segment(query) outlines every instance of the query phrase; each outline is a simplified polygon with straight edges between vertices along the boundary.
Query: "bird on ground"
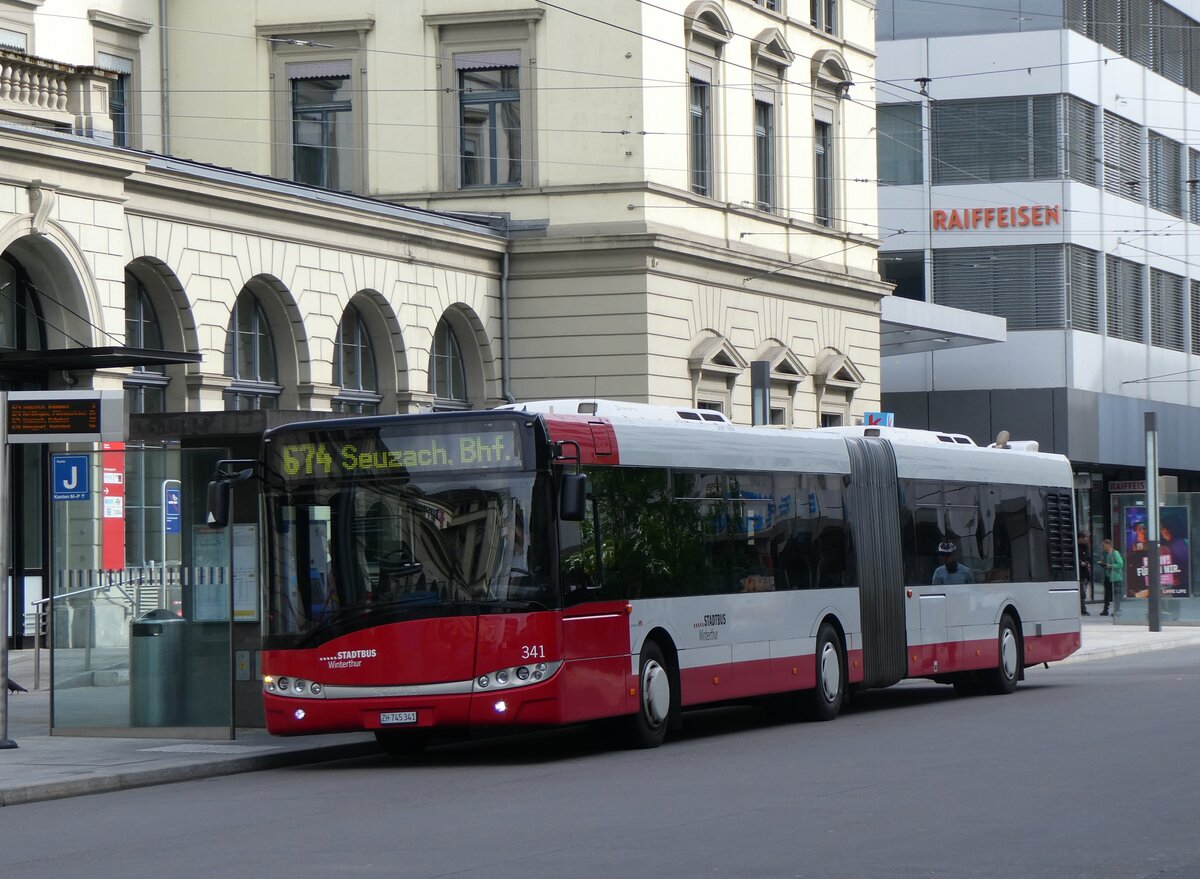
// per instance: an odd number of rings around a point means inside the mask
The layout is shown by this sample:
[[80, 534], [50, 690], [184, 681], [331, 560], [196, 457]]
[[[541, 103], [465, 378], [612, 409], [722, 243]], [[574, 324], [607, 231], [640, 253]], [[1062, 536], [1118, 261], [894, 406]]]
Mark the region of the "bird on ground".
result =
[[28, 690], [10, 678], [7, 678], [7, 688], [10, 693], [24, 692], [28, 692]]

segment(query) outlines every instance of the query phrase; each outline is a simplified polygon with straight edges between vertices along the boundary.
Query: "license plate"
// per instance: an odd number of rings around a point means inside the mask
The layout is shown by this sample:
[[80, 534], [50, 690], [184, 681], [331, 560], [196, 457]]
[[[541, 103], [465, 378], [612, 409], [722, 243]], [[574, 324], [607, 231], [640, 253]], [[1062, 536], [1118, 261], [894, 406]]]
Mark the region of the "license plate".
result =
[[401, 712], [384, 712], [380, 714], [380, 721], [381, 725], [417, 724], [417, 711], [403, 711]]

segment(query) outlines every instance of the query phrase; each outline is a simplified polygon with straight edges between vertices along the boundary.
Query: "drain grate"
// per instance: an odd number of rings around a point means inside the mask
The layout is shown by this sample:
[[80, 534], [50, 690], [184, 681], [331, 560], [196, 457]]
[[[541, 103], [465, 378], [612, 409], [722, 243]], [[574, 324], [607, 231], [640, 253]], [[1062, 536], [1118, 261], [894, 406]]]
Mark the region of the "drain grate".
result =
[[249, 745], [195, 744], [180, 744], [141, 749], [144, 752], [203, 754], [224, 754], [245, 753], [280, 750], [283, 746], [269, 745], [254, 746]]

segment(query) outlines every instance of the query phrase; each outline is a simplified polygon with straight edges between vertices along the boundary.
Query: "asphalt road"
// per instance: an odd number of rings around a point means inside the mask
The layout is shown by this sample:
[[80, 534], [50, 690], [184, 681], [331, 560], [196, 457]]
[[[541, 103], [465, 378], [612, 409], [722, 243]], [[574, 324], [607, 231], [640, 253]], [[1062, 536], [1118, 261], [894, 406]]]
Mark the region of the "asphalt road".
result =
[[1034, 670], [1013, 696], [959, 698], [949, 688], [915, 682], [860, 697], [835, 723], [785, 723], [756, 708], [719, 709], [688, 715], [685, 732], [656, 751], [613, 751], [591, 730], [570, 730], [440, 746], [410, 764], [367, 758], [6, 808], [0, 812], [0, 876], [7, 878], [255, 877], [288, 879], [359, 876], [541, 879], [545, 877], [1056, 877], [1194, 877], [1200, 875], [1200, 743], [1200, 647]]

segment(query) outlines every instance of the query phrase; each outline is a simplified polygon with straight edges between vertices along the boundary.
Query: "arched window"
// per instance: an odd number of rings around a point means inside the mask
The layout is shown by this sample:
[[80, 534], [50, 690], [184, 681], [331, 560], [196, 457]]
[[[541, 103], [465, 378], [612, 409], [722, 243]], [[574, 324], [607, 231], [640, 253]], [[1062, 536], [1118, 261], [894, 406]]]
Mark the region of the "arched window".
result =
[[378, 379], [374, 355], [366, 325], [361, 312], [351, 304], [344, 312], [336, 335], [334, 362], [334, 381], [341, 389], [331, 405], [334, 411], [352, 414], [377, 414], [382, 397], [378, 389]]
[[[163, 349], [161, 328], [147, 290], [131, 271], [125, 270], [125, 345], [130, 348]], [[124, 380], [126, 410], [131, 414], [164, 412], [166, 405], [166, 389], [169, 382], [163, 366], [152, 367], [138, 366]]]
[[434, 336], [429, 375], [429, 392], [435, 396], [435, 409], [469, 408], [462, 352], [455, 333], [447, 321], [444, 319], [439, 322]]
[[31, 350], [41, 350], [45, 348], [44, 325], [40, 304], [34, 293], [32, 284], [24, 267], [6, 253], [0, 260], [0, 349]]
[[258, 298], [248, 290], [243, 290], [236, 301], [230, 318], [225, 353], [225, 374], [234, 380], [225, 393], [225, 410], [270, 409], [278, 408], [278, 400], [283, 388], [278, 383], [278, 364], [269, 325]]

